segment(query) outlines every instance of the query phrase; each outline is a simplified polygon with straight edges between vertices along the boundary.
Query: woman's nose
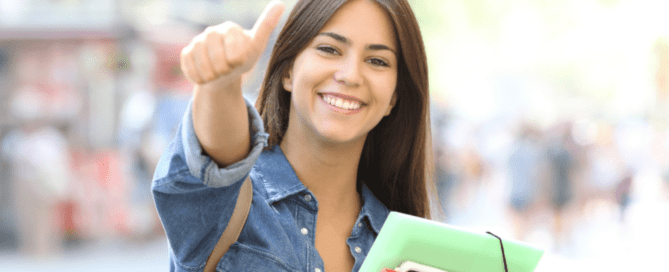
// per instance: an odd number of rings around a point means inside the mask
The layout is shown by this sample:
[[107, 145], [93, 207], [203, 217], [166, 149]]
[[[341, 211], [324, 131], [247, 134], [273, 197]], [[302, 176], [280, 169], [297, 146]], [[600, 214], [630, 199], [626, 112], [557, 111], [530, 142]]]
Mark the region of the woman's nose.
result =
[[362, 77], [360, 71], [359, 62], [356, 57], [349, 57], [341, 66], [338, 71], [335, 72], [334, 77], [335, 81], [342, 83], [349, 87], [359, 87], [362, 83]]

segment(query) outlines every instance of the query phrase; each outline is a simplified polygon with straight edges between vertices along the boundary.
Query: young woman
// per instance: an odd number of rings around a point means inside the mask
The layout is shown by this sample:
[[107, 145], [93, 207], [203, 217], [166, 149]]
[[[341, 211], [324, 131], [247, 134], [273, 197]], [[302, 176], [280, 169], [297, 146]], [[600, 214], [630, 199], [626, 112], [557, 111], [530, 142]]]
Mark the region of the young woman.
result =
[[421, 36], [415, 16], [406, 0], [303, 0], [296, 4], [275, 44], [256, 106], [257, 110], [241, 96], [241, 76], [255, 65], [283, 11], [283, 4], [274, 2], [269, 5], [252, 30], [245, 30], [230, 22], [209, 28], [195, 38], [182, 52], [182, 68], [187, 78], [195, 85], [193, 98], [174, 141], [165, 152], [156, 170], [152, 188], [156, 205], [168, 238], [172, 271], [200, 271], [229, 221], [243, 180], [249, 174], [253, 183], [253, 198], [250, 213], [239, 238], [218, 263], [217, 269], [224, 271], [355, 271], [359, 269], [390, 210], [426, 217], [430, 215], [427, 191], [430, 170], [429, 101], [426, 58]]

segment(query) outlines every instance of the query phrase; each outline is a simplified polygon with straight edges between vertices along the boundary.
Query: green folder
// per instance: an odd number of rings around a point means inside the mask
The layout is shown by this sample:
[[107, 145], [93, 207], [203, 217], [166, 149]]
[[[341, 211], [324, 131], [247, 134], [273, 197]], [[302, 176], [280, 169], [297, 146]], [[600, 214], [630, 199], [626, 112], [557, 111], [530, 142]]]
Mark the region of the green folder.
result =
[[[384, 268], [395, 268], [405, 261], [411, 261], [451, 272], [505, 272], [500, 240], [494, 236], [486, 233], [478, 233], [450, 225], [396, 212], [391, 212], [368, 254], [360, 270], [362, 272], [379, 272]], [[542, 250], [521, 242], [509, 240], [502, 238], [507, 267], [509, 272], [530, 272], [534, 270], [543, 254]]]

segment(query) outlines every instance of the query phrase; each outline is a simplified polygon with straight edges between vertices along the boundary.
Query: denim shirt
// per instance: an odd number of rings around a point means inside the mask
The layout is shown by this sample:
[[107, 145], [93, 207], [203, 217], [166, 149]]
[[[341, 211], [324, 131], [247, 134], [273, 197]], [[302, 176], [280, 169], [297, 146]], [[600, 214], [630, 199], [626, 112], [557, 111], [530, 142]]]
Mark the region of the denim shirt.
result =
[[[175, 138], [164, 152], [157, 166], [152, 183], [152, 190], [157, 209], [169, 242], [170, 271], [202, 271], [209, 256], [229, 221], [243, 180], [250, 174], [253, 185], [253, 199], [248, 218], [237, 241], [233, 244], [217, 265], [217, 271], [324, 271], [324, 263], [315, 247], [315, 235], [318, 210], [318, 202], [312, 193], [301, 182], [279, 147], [275, 146], [269, 151], [263, 151], [268, 137], [264, 131], [262, 121], [254, 107], [246, 100], [250, 123], [252, 149], [247, 158], [221, 169], [208, 157], [204, 155], [192, 125], [191, 100]], [[363, 204], [347, 243], [355, 260], [353, 271], [358, 271], [388, 215], [389, 211], [364, 184], [358, 187]]]

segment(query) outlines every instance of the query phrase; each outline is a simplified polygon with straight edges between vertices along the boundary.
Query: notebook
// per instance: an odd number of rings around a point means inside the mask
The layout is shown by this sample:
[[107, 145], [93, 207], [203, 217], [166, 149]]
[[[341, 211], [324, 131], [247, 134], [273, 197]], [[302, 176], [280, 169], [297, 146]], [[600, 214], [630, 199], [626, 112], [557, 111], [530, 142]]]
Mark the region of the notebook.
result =
[[[504, 272], [505, 268], [500, 239], [490, 234], [476, 232], [455, 226], [396, 212], [391, 212], [370, 250], [360, 270], [362, 272], [379, 272], [386, 268], [395, 268], [408, 261], [450, 272]], [[534, 271], [544, 251], [529, 244], [500, 237], [502, 241], [508, 272], [529, 272]]]

